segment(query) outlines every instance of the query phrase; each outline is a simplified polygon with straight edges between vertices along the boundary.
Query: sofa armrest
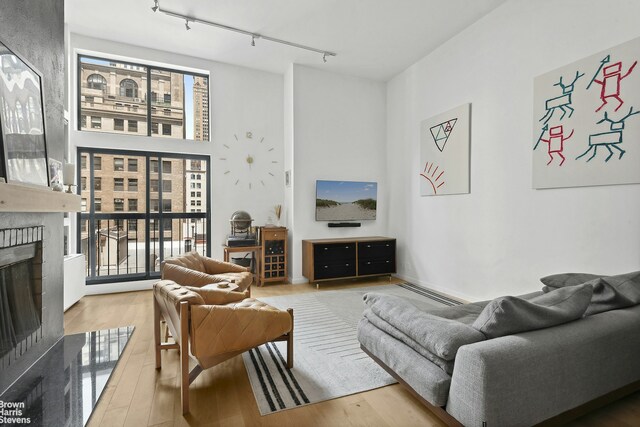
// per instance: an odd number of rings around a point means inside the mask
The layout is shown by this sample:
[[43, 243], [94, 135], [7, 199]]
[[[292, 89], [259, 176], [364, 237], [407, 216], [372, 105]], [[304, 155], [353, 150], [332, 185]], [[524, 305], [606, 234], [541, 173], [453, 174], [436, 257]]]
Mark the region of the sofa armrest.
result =
[[249, 271], [249, 269], [233, 263], [221, 261], [210, 258], [205, 257], [201, 257], [206, 273], [211, 274], [218, 274], [232, 272], [245, 272]]
[[512, 426], [533, 425], [572, 409], [640, 379], [640, 336], [637, 332], [640, 328], [640, 305], [630, 308], [606, 312], [554, 327], [497, 338], [461, 347], [456, 357], [447, 407], [447, 411], [464, 425], [508, 425]]

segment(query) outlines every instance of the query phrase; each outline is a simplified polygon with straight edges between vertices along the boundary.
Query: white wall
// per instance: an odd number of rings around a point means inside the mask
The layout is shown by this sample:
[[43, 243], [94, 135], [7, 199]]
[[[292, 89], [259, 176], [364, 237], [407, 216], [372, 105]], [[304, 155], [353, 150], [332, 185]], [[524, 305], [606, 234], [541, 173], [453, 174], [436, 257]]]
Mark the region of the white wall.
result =
[[[70, 87], [72, 104], [70, 129], [77, 129], [76, 88], [76, 52], [126, 58], [185, 69], [210, 73], [211, 143], [171, 139], [86, 132], [70, 130], [70, 141], [75, 158], [75, 147], [96, 147], [183, 153], [203, 154], [210, 155], [212, 163], [211, 190], [212, 249], [214, 257], [222, 258], [222, 245], [230, 231], [228, 219], [235, 210], [247, 210], [252, 216], [258, 226], [264, 224], [269, 216], [273, 216], [273, 206], [284, 203], [283, 167], [283, 100], [284, 94], [283, 79], [281, 75], [155, 50], [128, 45], [71, 34], [70, 50], [73, 75]], [[248, 131], [253, 132], [254, 138], [266, 137], [264, 143], [274, 148], [267, 160], [277, 160], [277, 164], [262, 162], [267, 157], [260, 154], [249, 172], [243, 155], [236, 156], [237, 164], [227, 165], [220, 157], [230, 157], [222, 144], [234, 145], [234, 133], [241, 137]], [[233, 185], [238, 176], [253, 176], [254, 185], [250, 191], [245, 179], [239, 186]], [[232, 174], [224, 175], [225, 169], [232, 169]], [[261, 179], [266, 185], [254, 184]], [[269, 175], [269, 171], [274, 173], [273, 177]]]
[[293, 245], [296, 238], [294, 222], [294, 196], [293, 191], [294, 187], [294, 183], [292, 179], [294, 167], [294, 80], [294, 65], [290, 64], [284, 75], [284, 171], [290, 171], [290, 181], [289, 186], [285, 186], [284, 193], [284, 203], [282, 215], [283, 223], [288, 229], [288, 257], [287, 262], [289, 267], [287, 272], [289, 281], [292, 282], [293, 276], [293, 266], [296, 261], [301, 262], [293, 256]]
[[[293, 117], [293, 205], [292, 209], [294, 234], [291, 256], [293, 260], [292, 278], [294, 283], [303, 282], [301, 267], [301, 243], [303, 239], [385, 235], [387, 230], [388, 192], [385, 155], [386, 114], [385, 110], [386, 100], [385, 87], [383, 83], [321, 71], [294, 64], [292, 71], [293, 109], [291, 113]], [[327, 222], [315, 222], [315, 183], [317, 179], [338, 180], [369, 181], [378, 182], [378, 206], [377, 219], [373, 221], [362, 221], [362, 228], [328, 228]]]
[[[389, 181], [389, 234], [399, 239], [399, 271], [404, 278], [469, 299], [481, 299], [539, 289], [538, 277], [557, 272], [578, 271], [602, 273], [619, 273], [640, 269], [640, 185], [613, 186], [543, 190], [532, 190], [532, 148], [533, 80], [535, 76], [639, 36], [640, 1], [513, 0], [498, 8], [389, 82], [387, 90], [387, 166]], [[471, 161], [471, 195], [419, 197], [419, 121], [467, 102], [472, 102]]]

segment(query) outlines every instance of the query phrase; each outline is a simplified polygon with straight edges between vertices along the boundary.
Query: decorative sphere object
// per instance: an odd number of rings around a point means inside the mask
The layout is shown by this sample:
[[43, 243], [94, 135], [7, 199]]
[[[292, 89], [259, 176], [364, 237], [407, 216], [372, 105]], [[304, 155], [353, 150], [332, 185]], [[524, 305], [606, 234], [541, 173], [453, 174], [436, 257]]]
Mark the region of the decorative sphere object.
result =
[[60, 192], [64, 191], [64, 185], [58, 182], [54, 182], [53, 184], [52, 182], [51, 189], [52, 187], [53, 191]]
[[237, 232], [247, 232], [251, 226], [252, 220], [250, 214], [244, 211], [237, 211], [232, 214], [230, 221], [233, 230]]

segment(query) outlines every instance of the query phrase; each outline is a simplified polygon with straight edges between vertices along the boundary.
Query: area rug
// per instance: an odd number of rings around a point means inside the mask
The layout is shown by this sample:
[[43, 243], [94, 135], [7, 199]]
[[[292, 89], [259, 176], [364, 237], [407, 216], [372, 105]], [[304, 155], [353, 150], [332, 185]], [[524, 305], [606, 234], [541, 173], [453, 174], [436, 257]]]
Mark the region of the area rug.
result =
[[290, 370], [286, 368], [286, 342], [269, 343], [244, 353], [242, 356], [260, 412], [264, 415], [365, 391], [392, 384], [397, 382], [361, 350], [356, 335], [356, 328], [364, 310], [363, 295], [369, 291], [408, 298], [421, 308], [437, 308], [460, 303], [438, 294], [426, 288], [408, 283], [356, 288], [345, 290], [313, 292], [295, 295], [264, 298], [259, 299], [281, 309], [294, 308], [294, 367]]

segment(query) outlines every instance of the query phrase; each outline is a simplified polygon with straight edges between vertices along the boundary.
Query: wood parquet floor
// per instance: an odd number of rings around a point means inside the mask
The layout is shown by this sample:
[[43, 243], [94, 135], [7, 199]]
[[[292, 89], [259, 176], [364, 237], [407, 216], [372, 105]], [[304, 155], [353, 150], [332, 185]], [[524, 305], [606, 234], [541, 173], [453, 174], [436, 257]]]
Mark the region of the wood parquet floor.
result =
[[[265, 416], [260, 416], [240, 355], [204, 372], [191, 386], [191, 414], [183, 418], [180, 409], [180, 396], [178, 378], [179, 368], [177, 351], [163, 351], [162, 369], [158, 371], [154, 368], [152, 291], [135, 292], [85, 297], [65, 313], [65, 333], [69, 334], [130, 325], [134, 325], [136, 329], [88, 424], [92, 427], [103, 426], [155, 426], [159, 427], [182, 426], [276, 426], [280, 427], [327, 426], [444, 426], [441, 422], [402, 387], [398, 384]], [[571, 426], [640, 426], [640, 393], [636, 393], [572, 422]], [[251, 290], [255, 298], [307, 292], [319, 292], [313, 285], [269, 285]], [[319, 291], [388, 284], [387, 278], [362, 281], [347, 281], [324, 285]]]

